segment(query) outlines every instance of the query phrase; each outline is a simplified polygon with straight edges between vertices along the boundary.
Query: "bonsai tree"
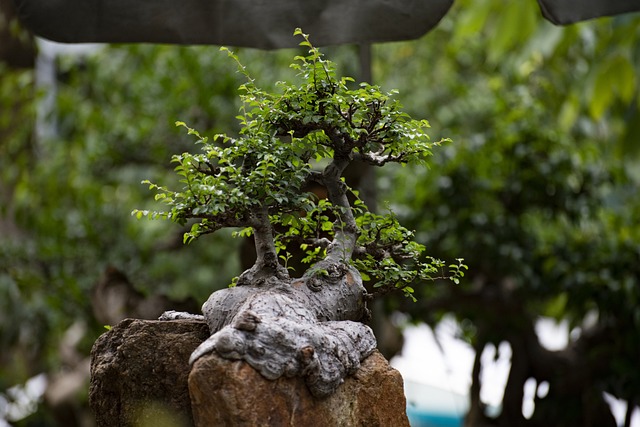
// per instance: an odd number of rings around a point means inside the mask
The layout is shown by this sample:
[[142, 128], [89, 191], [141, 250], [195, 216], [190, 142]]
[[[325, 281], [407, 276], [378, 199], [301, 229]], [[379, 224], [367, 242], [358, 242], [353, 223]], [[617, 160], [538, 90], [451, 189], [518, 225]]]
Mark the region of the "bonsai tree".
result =
[[[294, 34], [303, 38], [300, 44], [309, 50], [307, 56], [296, 56], [292, 67], [299, 72], [300, 84], [278, 82], [279, 91], [271, 93], [258, 88], [235, 54], [225, 49], [247, 79], [241, 87], [240, 131], [238, 136], [218, 135], [210, 140], [182, 122], [176, 122], [196, 137], [203, 150], [198, 154], [185, 153], [172, 157], [184, 188], [177, 191], [144, 180], [169, 209], [165, 211], [133, 211], [137, 217], [170, 219], [180, 224], [192, 223], [183, 240], [187, 243], [201, 236], [228, 227], [238, 228], [237, 235], [253, 236], [257, 257], [254, 265], [239, 276], [232, 287], [213, 293], [202, 309], [213, 336], [192, 354], [192, 363], [204, 354], [213, 351], [225, 358], [244, 359], [268, 378], [301, 375], [317, 397], [331, 393], [377, 345], [369, 327], [360, 322], [367, 320], [366, 299], [396, 290], [412, 298], [414, 284], [445, 277], [457, 283], [465, 268], [461, 260], [452, 265], [424, 255], [424, 247], [413, 240], [413, 233], [400, 225], [391, 211], [384, 215], [373, 214], [345, 182], [342, 172], [354, 161], [380, 166], [390, 163], [426, 162], [433, 148], [444, 141], [430, 142], [426, 120], [414, 120], [401, 110], [400, 103], [378, 87], [336, 75], [335, 67], [310, 42], [308, 36], [297, 29]], [[300, 278], [291, 278], [288, 266], [291, 246], [299, 247], [309, 267]], [[313, 184], [326, 188], [326, 199], [304, 190]], [[363, 280], [371, 284], [367, 293]]]

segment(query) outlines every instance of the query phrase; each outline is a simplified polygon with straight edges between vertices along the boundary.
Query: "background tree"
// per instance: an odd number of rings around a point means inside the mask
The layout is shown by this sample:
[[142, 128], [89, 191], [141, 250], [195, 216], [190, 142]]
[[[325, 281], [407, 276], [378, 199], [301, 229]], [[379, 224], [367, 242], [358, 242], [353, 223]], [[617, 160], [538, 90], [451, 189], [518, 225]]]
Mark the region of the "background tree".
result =
[[[496, 0], [459, 1], [435, 31], [418, 41], [374, 46], [373, 76], [380, 86], [400, 89], [404, 106], [413, 117], [430, 117], [433, 138], [450, 137], [457, 142], [432, 158], [432, 170], [398, 168], [380, 176], [381, 200], [393, 199], [392, 209], [434, 256], [465, 256], [474, 275], [453, 295], [441, 294], [445, 286], [431, 286], [418, 304], [385, 298], [388, 310], [408, 309], [416, 320], [437, 321], [442, 313], [458, 313], [465, 335], [475, 347], [507, 339], [506, 326], [531, 323], [539, 313], [570, 319], [579, 326], [586, 312], [597, 308], [599, 326], [618, 325], [603, 356], [598, 355], [601, 344], [579, 352], [596, 360], [612, 361], [584, 389], [606, 390], [631, 400], [638, 390], [633, 361], [638, 342], [631, 326], [637, 323], [637, 226], [638, 208], [634, 196], [638, 188], [638, 17], [633, 15], [597, 20], [564, 28], [554, 27], [538, 18], [535, 2], [507, 4]], [[173, 122], [180, 118], [204, 134], [217, 134], [236, 125], [236, 89], [242, 80], [231, 63], [221, 60], [214, 47], [110, 46], [81, 60], [68, 58], [58, 60], [57, 112], [58, 138], [45, 141], [35, 139], [34, 73], [30, 70], [0, 69], [0, 133], [1, 219], [14, 231], [0, 235], [0, 337], [2, 344], [0, 387], [2, 391], [43, 371], [58, 371], [61, 365], [58, 348], [64, 333], [78, 319], [91, 325], [78, 348], [84, 356], [103, 327], [94, 320], [88, 305], [90, 290], [110, 263], [126, 273], [138, 291], [146, 295], [164, 293], [178, 300], [190, 294], [201, 302], [214, 286], [224, 287], [240, 270], [237, 260], [227, 255], [237, 242], [220, 233], [183, 247], [182, 231], [128, 217], [130, 209], [154, 203], [144, 187], [130, 184], [147, 177], [164, 182], [174, 175], [168, 166], [171, 153], [192, 149], [192, 139], [174, 129]], [[286, 69], [291, 53], [244, 50], [238, 52], [258, 83], [288, 79], [294, 71]], [[477, 303], [473, 312], [463, 303], [476, 283], [484, 283], [478, 294], [510, 297], [523, 311], [491, 323], [490, 303]], [[352, 47], [324, 50], [348, 76], [357, 74]], [[545, 401], [554, 403], [553, 384]], [[22, 424], [45, 416], [42, 410]], [[542, 415], [542, 402], [538, 403], [534, 418]], [[478, 332], [492, 325], [488, 338]]]
[[[0, 387], [3, 391], [42, 372], [54, 373], [71, 369], [60, 357], [59, 348], [66, 331], [76, 322], [88, 327], [75, 351], [85, 358], [95, 339], [105, 328], [95, 320], [89, 303], [91, 291], [103, 275], [109, 280], [110, 265], [125, 272], [142, 296], [164, 294], [177, 301], [190, 295], [202, 302], [213, 286], [225, 286], [236, 273], [238, 261], [231, 257], [214, 269], [205, 266], [236, 245], [229, 238], [213, 236], [219, 246], [201, 248], [200, 254], [182, 252], [181, 232], [165, 230], [133, 220], [125, 213], [149, 196], [145, 190], [129, 184], [148, 176], [171, 176], [173, 171], [157, 163], [157, 158], [169, 158], [175, 147], [191, 147], [190, 141], [168, 131], [179, 114], [206, 129], [234, 122], [236, 106], [232, 98], [239, 83], [231, 68], [212, 60], [204, 48], [178, 50], [166, 47], [143, 46], [103, 49], [79, 61], [77, 57], [59, 58], [57, 88], [57, 100], [54, 120], [59, 134], [53, 139], [37, 139], [35, 135], [37, 90], [34, 86], [35, 73], [28, 69], [1, 68], [2, 130], [0, 165], [2, 177], [2, 234], [0, 238], [0, 288], [2, 356]], [[209, 86], [217, 94], [215, 100], [204, 99], [199, 87]], [[86, 387], [79, 390], [79, 402], [86, 398]], [[182, 270], [191, 272], [179, 285]], [[130, 117], [139, 123], [140, 127], [131, 127]], [[153, 83], [147, 78], [151, 73], [158, 77]]]
[[[411, 189], [394, 193], [411, 228], [424, 231], [417, 237], [440, 257], [463, 252], [469, 256], [470, 278], [459, 287], [422, 288], [427, 292], [414, 304], [402, 304], [400, 310], [411, 313], [414, 319], [435, 323], [443, 313], [454, 313], [464, 327], [464, 334], [476, 351], [468, 425], [613, 425], [613, 419], [603, 399], [603, 391], [632, 402], [637, 401], [638, 378], [632, 366], [638, 350], [638, 271], [637, 228], [631, 218], [637, 211], [637, 159], [638, 88], [638, 17], [628, 16], [561, 28], [551, 27], [521, 5], [505, 7], [501, 2], [485, 1], [457, 9], [456, 25], [442, 25], [422, 43], [398, 45], [386, 60], [395, 63], [405, 74], [410, 67], [419, 80], [395, 80], [396, 70], [378, 71], [401, 87], [418, 87], [423, 82], [439, 82], [428, 90], [414, 92], [421, 110], [433, 112], [432, 123], [462, 144], [454, 145], [435, 155], [436, 166], [428, 172], [412, 168], [389, 179], [389, 188]], [[512, 350], [511, 367], [502, 403], [502, 411], [496, 420], [486, 417], [480, 397], [480, 356], [487, 345], [508, 342]], [[571, 328], [580, 327], [580, 333], [564, 351], [550, 352], [541, 346], [535, 330], [536, 319], [542, 315], [570, 321]], [[537, 400], [534, 414], [527, 421], [522, 412], [524, 383], [529, 379], [549, 384], [548, 396]], [[428, 65], [412, 58], [427, 56], [434, 59]]]

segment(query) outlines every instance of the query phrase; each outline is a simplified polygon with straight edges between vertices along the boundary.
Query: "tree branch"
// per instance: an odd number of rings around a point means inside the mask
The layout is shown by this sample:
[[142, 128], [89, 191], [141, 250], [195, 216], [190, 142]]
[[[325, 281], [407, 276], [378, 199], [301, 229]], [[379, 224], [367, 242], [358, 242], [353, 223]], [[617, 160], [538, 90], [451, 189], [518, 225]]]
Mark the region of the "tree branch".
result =
[[256, 252], [257, 256], [255, 264], [248, 270], [242, 273], [238, 280], [238, 285], [251, 284], [261, 284], [267, 279], [273, 277], [283, 280], [289, 280], [288, 270], [279, 264], [273, 236], [273, 230], [269, 219], [268, 208], [263, 206], [251, 214], [249, 225], [253, 228], [253, 234]]
[[356, 245], [357, 237], [357, 226], [346, 193], [346, 185], [341, 179], [343, 171], [349, 163], [349, 159], [342, 157], [337, 157], [323, 170], [323, 180], [327, 189], [330, 202], [338, 208], [336, 213], [337, 219], [334, 224], [334, 238], [332, 243], [327, 250], [327, 260], [331, 262], [345, 262], [351, 259]]

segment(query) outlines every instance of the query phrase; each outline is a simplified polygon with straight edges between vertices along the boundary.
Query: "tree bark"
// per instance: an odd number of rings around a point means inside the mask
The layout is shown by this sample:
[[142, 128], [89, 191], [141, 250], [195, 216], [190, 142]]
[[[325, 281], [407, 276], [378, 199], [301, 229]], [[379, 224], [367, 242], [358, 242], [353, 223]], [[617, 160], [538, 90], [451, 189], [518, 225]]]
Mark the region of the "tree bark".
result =
[[343, 262], [347, 261], [351, 259], [356, 245], [357, 237], [357, 226], [346, 193], [346, 184], [341, 180], [342, 174], [349, 163], [349, 159], [342, 159], [337, 157], [326, 167], [323, 173], [324, 182], [327, 188], [329, 201], [338, 208], [337, 215], [338, 217], [334, 226], [335, 236], [333, 241], [327, 251], [326, 261], [334, 263]]
[[253, 230], [253, 234], [256, 253], [256, 260], [253, 266], [239, 277], [238, 282], [238, 286], [254, 284], [259, 285], [269, 278], [275, 278], [283, 280], [289, 280], [287, 269], [280, 265], [274, 243], [273, 232], [272, 226], [269, 219], [268, 209], [263, 207], [253, 213], [250, 223]]
[[303, 377], [311, 393], [318, 397], [327, 396], [337, 388], [346, 376], [354, 373], [359, 367], [361, 361], [374, 351], [377, 342], [369, 327], [359, 322], [367, 316], [361, 278], [357, 270], [344, 266], [321, 278], [304, 278], [293, 281], [272, 277], [253, 285], [238, 286], [214, 292], [203, 306], [204, 317], [212, 335], [191, 355], [190, 364], [209, 352], [215, 352], [226, 359], [244, 360], [268, 379], [296, 376]]
[[[512, 347], [512, 365], [504, 395], [501, 415], [495, 420], [479, 417], [467, 422], [466, 427], [489, 425], [496, 421], [503, 426], [545, 427], [551, 425], [555, 427], [592, 426], [615, 427], [615, 420], [602, 396], [602, 390], [598, 378], [607, 376], [609, 354], [615, 348], [610, 341], [616, 334], [616, 324], [584, 331], [579, 339], [561, 351], [550, 351], [542, 346], [535, 331], [535, 317], [526, 310], [516, 292], [498, 292], [490, 286], [482, 285], [470, 290], [454, 288], [446, 295], [428, 300], [421, 300], [416, 304], [402, 306], [405, 311], [418, 314], [442, 311], [454, 312], [465, 318], [472, 319], [480, 332], [491, 333], [490, 340], [494, 342], [507, 341]], [[525, 419], [522, 414], [523, 384], [530, 378], [549, 382], [549, 391], [545, 399], [537, 399], [535, 411], [531, 419]], [[479, 344], [484, 339], [477, 336]]]

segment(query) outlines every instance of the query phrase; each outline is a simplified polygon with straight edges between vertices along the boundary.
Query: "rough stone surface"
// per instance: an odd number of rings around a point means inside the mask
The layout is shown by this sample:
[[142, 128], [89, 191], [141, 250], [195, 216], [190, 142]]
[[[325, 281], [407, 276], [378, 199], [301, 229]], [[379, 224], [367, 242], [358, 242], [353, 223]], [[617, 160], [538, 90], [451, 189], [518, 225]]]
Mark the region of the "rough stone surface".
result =
[[178, 427], [193, 425], [187, 381], [189, 370], [189, 357], [196, 347], [209, 337], [209, 331], [205, 322], [192, 320], [157, 321], [126, 319], [98, 338], [91, 351], [91, 379], [89, 399], [98, 427], [129, 426], [157, 426], [172, 425]]
[[193, 415], [196, 427], [219, 426], [337, 426], [398, 427], [409, 426], [405, 410], [406, 402], [403, 390], [403, 382], [399, 372], [392, 368], [380, 353], [376, 351], [363, 361], [358, 372], [346, 378], [344, 383], [330, 396], [316, 399], [310, 392], [303, 379], [297, 377], [268, 380], [244, 361], [224, 359], [212, 353], [203, 356], [195, 362], [189, 376], [189, 390], [191, 394]]

